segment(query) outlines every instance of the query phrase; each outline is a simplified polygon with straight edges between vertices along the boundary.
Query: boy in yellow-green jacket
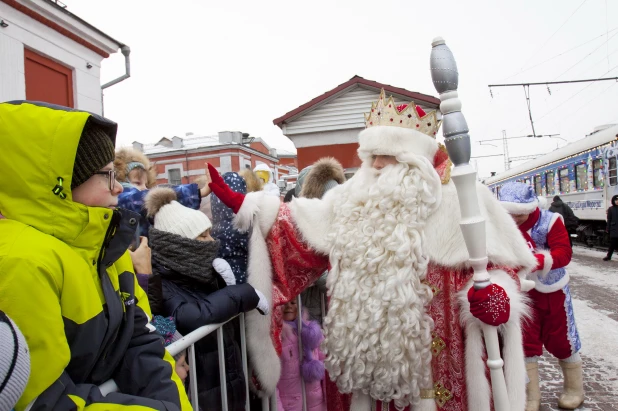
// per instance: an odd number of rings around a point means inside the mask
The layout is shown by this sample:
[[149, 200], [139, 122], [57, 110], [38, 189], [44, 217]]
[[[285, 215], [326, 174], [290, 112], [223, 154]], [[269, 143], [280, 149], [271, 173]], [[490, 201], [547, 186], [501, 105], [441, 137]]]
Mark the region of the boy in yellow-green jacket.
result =
[[[15, 410], [122, 410], [191, 410], [181, 382], [173, 370], [173, 358], [165, 351], [163, 339], [149, 325], [150, 311], [146, 295], [138, 285], [133, 270], [134, 264], [127, 249], [134, 237], [138, 215], [116, 209], [118, 195], [123, 189], [115, 178], [113, 167], [116, 124], [97, 115], [48, 104], [21, 101], [0, 104], [0, 212], [4, 217], [0, 222], [0, 308], [19, 326], [30, 348], [31, 368], [30, 379]], [[103, 397], [97, 386], [112, 377], [120, 391]]]

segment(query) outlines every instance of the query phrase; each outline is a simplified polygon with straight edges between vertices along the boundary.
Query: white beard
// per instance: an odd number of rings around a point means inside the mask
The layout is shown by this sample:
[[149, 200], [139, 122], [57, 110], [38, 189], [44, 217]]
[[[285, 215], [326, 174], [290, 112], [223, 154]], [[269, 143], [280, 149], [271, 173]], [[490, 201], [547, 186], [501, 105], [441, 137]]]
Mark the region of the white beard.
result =
[[326, 368], [342, 393], [361, 391], [377, 400], [394, 402], [397, 408], [401, 409], [409, 404], [417, 405], [420, 400], [420, 390], [432, 388], [431, 365], [432, 356], [431, 348], [433, 321], [425, 312], [425, 307], [431, 300], [433, 295], [429, 286], [420, 282], [425, 278], [428, 262], [423, 251], [425, 220], [438, 208], [441, 197], [440, 179], [426, 158], [416, 157], [378, 172], [364, 165], [335, 202], [332, 229], [329, 234], [331, 271], [326, 282], [330, 298], [328, 314], [325, 320], [325, 338], [323, 346], [326, 357]]

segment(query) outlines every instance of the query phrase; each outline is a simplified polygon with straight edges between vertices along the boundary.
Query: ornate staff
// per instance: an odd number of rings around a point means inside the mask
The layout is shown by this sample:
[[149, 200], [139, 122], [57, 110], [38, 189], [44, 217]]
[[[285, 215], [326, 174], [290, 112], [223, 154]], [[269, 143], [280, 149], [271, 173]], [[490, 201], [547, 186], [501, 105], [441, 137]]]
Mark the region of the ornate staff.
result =
[[[471, 152], [470, 138], [466, 121], [461, 111], [461, 102], [458, 96], [458, 72], [453, 54], [440, 36], [433, 40], [430, 62], [433, 85], [440, 95], [440, 109], [443, 115], [443, 133], [448, 154], [455, 166], [451, 175], [457, 191], [461, 215], [460, 227], [470, 256], [469, 262], [474, 272], [473, 280], [475, 289], [483, 289], [491, 284], [487, 267], [488, 261], [486, 247], [486, 239], [485, 220], [481, 214], [476, 189], [477, 173], [469, 163]], [[506, 411], [510, 408], [504, 375], [502, 369], [504, 363], [500, 356], [497, 327], [481, 323], [488, 356], [487, 364], [490, 370], [495, 411]]]

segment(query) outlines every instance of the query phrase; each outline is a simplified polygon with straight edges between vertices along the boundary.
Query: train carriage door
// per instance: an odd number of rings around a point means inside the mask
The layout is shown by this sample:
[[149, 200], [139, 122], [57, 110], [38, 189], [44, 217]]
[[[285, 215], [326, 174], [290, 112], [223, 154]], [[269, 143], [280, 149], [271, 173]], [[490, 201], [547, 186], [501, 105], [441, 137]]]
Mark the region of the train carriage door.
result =
[[618, 184], [617, 165], [617, 161], [616, 157], [610, 157], [608, 160], [608, 181], [610, 186], [615, 186]]

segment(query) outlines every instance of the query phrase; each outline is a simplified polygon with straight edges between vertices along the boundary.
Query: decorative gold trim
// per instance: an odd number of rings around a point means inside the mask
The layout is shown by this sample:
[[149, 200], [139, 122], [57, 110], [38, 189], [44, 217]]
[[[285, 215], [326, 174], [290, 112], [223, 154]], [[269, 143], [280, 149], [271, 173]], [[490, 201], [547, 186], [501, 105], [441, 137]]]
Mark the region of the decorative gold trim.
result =
[[443, 386], [440, 382], [436, 382], [434, 386], [436, 401], [438, 403], [439, 407], [443, 407], [451, 398], [452, 400], [452, 395], [450, 391]]
[[420, 392], [420, 398], [423, 399], [434, 399], [435, 397], [435, 393], [434, 389], [421, 389]]
[[435, 333], [432, 332], [432, 337], [434, 338], [432, 341], [431, 350], [434, 357], [437, 357], [447, 346], [444, 340], [439, 336]]

